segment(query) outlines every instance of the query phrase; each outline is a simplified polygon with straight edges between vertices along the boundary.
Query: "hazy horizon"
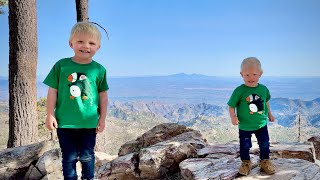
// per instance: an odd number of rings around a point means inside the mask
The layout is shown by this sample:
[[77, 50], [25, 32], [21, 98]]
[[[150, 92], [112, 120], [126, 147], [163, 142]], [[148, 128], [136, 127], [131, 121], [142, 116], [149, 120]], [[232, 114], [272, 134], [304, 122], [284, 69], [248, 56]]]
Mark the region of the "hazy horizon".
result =
[[[126, 78], [145, 77], [155, 77], [168, 76], [183, 75], [190, 76], [195, 75], [211, 77], [228, 78], [238, 78], [242, 79], [242, 78], [239, 73], [239, 75], [211, 75], [195, 73], [186, 73], [180, 72], [182, 73], [169, 74], [151, 75], [153, 74], [147, 75], [135, 75], [137, 76], [131, 75], [113, 76], [109, 76], [106, 78]], [[278, 78], [276, 77], [283, 78], [320, 78], [320, 75], [315, 76], [307, 75], [293, 75], [289, 76], [285, 75], [264, 75], [260, 78]], [[10, 78], [8, 76], [0, 75], [0, 78], [4, 78], [6, 79]], [[45, 75], [37, 75], [37, 78], [41, 77], [43, 79], [47, 76]]]
[[[217, 103], [221, 103], [225, 104], [234, 89], [241, 84], [243, 84], [243, 80], [240, 76], [225, 77], [227, 76], [208, 76], [197, 74], [188, 74], [181, 73], [164, 76], [116, 77], [108, 77], [109, 91], [109, 96], [110, 100], [122, 100], [126, 101], [141, 100], [153, 101], [154, 100], [177, 102], [203, 102], [216, 104]], [[308, 101], [316, 99], [320, 97], [320, 77], [285, 77], [263, 76], [259, 82], [267, 86], [271, 93], [272, 98], [283, 98], [307, 100]], [[46, 97], [47, 93], [47, 86], [42, 83], [44, 77], [38, 78], [37, 81], [37, 98]], [[0, 78], [0, 90], [1, 92], [0, 99], [8, 99], [8, 78]]]

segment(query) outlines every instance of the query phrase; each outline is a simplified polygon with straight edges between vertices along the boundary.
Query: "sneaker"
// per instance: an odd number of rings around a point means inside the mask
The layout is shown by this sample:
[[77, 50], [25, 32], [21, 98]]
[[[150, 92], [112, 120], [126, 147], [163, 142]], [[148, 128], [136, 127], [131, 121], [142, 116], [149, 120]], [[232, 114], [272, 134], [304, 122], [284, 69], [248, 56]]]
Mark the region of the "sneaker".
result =
[[262, 171], [269, 175], [274, 174], [275, 172], [275, 167], [273, 163], [270, 161], [272, 160], [266, 159], [262, 160], [260, 162], [260, 171]]
[[247, 176], [250, 172], [251, 170], [252, 164], [250, 160], [243, 160], [241, 165], [239, 169], [239, 174]]

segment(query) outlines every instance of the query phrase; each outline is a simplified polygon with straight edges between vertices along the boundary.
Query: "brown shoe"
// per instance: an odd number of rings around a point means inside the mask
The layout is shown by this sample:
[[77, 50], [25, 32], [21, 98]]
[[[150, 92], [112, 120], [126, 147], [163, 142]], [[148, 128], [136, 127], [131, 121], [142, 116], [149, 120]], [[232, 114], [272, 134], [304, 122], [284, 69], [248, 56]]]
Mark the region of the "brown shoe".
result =
[[275, 167], [273, 163], [270, 161], [272, 160], [266, 159], [262, 160], [260, 162], [260, 171], [262, 171], [269, 175], [274, 174], [275, 172]]
[[247, 176], [250, 172], [251, 170], [252, 164], [250, 160], [243, 160], [241, 165], [239, 169], [239, 174]]

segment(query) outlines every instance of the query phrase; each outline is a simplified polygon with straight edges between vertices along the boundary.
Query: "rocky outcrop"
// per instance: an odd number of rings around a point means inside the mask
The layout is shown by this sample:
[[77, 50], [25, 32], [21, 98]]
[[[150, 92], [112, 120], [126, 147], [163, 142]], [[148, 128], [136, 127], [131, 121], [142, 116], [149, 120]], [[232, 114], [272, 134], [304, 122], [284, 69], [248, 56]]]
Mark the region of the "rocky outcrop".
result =
[[25, 176], [26, 179], [48, 179], [48, 177], [52, 177], [51, 178], [55, 177], [59, 179], [58, 177], [63, 178], [62, 174], [61, 173], [62, 169], [62, 165], [61, 161], [62, 155], [60, 149], [56, 148], [48, 151], [43, 154], [39, 159], [35, 165], [31, 164], [28, 171]]
[[197, 157], [197, 150], [202, 148], [208, 145], [206, 141], [199, 132], [174, 123], [166, 123], [157, 126], [145, 133], [134, 141], [124, 144], [119, 151], [119, 155], [123, 155], [100, 167], [97, 174], [97, 178], [116, 179], [160, 179], [166, 177], [179, 171], [179, 163], [188, 158]]
[[[275, 159], [276, 158], [294, 158], [303, 159], [311, 162], [315, 162], [314, 161], [312, 146], [308, 143], [271, 143], [270, 146], [270, 157]], [[240, 152], [239, 151], [239, 145], [237, 141], [233, 142], [232, 142], [225, 144], [219, 144], [209, 145], [198, 151], [198, 153], [199, 157], [203, 157], [210, 154], [211, 156], [214, 155], [221, 153], [231, 155], [235, 155]], [[253, 146], [250, 151], [251, 154], [259, 155], [259, 147], [257, 143], [258, 142], [253, 141]]]
[[[237, 175], [238, 171], [238, 167], [239, 167], [241, 162], [239, 158], [235, 158], [235, 157], [231, 155], [226, 155], [220, 154], [218, 155], [213, 157], [199, 158], [194, 158], [185, 160], [180, 163], [181, 174], [183, 178], [187, 180], [218, 179], [234, 179]], [[258, 166], [258, 157], [256, 156], [252, 156], [252, 165], [254, 168]]]
[[202, 136], [199, 132], [195, 131], [189, 131], [191, 132], [186, 132], [170, 139], [142, 149], [139, 153], [139, 164], [140, 178], [145, 179], [152, 179], [163, 178], [179, 171], [179, 163], [188, 158], [197, 157], [197, 150], [205, 146], [206, 143]]
[[[60, 149], [56, 141], [42, 141], [44, 142], [36, 143], [31, 145], [18, 147], [14, 148], [10, 148], [0, 151], [0, 179], [2, 180], [10, 179], [14, 180], [19, 179], [46, 180], [54, 180], [63, 179], [62, 170], [62, 157]], [[110, 156], [104, 153], [100, 152], [96, 152], [95, 155], [96, 161], [95, 165], [98, 167], [106, 163], [115, 158], [114, 156]], [[80, 178], [81, 168], [80, 163], [77, 163], [77, 171]]]
[[315, 160], [313, 156], [313, 152], [312, 147], [309, 143], [285, 143], [287, 144], [281, 143], [271, 143], [270, 148], [270, 156], [273, 158], [285, 158], [289, 159], [294, 158], [302, 159], [311, 162], [315, 162]]
[[219, 144], [206, 146], [198, 151], [198, 156], [203, 158], [186, 159], [179, 164], [183, 178], [188, 180], [195, 179], [238, 179], [263, 179], [267, 177], [271, 179], [275, 179], [288, 180], [294, 177], [310, 177], [306, 179], [312, 179], [316, 180], [320, 175], [320, 167], [314, 163], [312, 147], [310, 144], [300, 143], [271, 143], [270, 148], [270, 157], [276, 166], [277, 168], [277, 173], [271, 176], [265, 174], [260, 172], [259, 163], [259, 148], [256, 142], [253, 142], [253, 146], [250, 152], [253, 165], [252, 171], [248, 177], [242, 177], [238, 175], [238, 169], [241, 163], [239, 156], [239, 144], [236, 142], [232, 142], [227, 144]]
[[136, 140], [130, 141], [122, 145], [119, 150], [118, 155], [119, 156], [125, 155], [134, 152], [139, 152], [142, 148], [150, 146], [163, 141], [167, 140], [180, 134], [187, 132], [192, 130], [184, 126], [173, 123], [164, 123], [166, 124], [161, 124], [157, 126], [156, 126], [139, 137]]
[[43, 142], [37, 143], [26, 146], [23, 146], [14, 148], [10, 148], [0, 151], [0, 179], [17, 179], [23, 177], [23, 175], [27, 172], [30, 165], [34, 163], [47, 151], [55, 147], [55, 143], [51, 141], [45, 141]]
[[133, 180], [138, 179], [140, 173], [138, 169], [139, 162], [138, 155], [137, 153], [131, 153], [126, 155], [118, 157], [110, 162], [103, 165], [97, 169], [97, 174], [96, 176], [100, 179], [128, 179]]
[[[253, 168], [249, 176], [239, 176], [237, 172], [241, 162], [239, 155], [239, 145], [237, 141], [224, 144], [211, 144], [210, 146], [202, 136], [200, 132], [174, 123], [165, 123], [154, 127], [136, 139], [123, 145], [119, 150], [119, 157], [109, 157], [100, 152], [96, 152], [96, 170], [95, 174], [97, 179], [114, 180], [129, 180], [142, 179], [146, 180], [169, 179], [201, 180], [218, 179], [242, 179], [246, 180], [255, 179], [277, 179], [286, 180], [303, 179], [316, 180], [320, 179], [320, 168], [318, 164], [320, 155], [319, 154], [320, 137], [316, 137], [310, 138], [308, 143], [271, 143], [270, 149], [271, 151], [270, 156], [273, 162], [276, 166], [276, 173], [273, 175], [267, 175], [260, 172], [259, 161], [259, 149], [257, 143], [253, 141], [253, 146], [250, 152], [251, 160], [253, 164]], [[54, 142], [49, 141], [27, 146], [9, 149], [0, 152], [0, 179], [46, 179], [50, 180], [63, 179], [62, 175], [61, 160], [61, 152]], [[79, 164], [77, 172], [81, 173], [81, 167]]]
[[275, 164], [276, 168], [276, 173], [273, 175], [268, 175], [264, 173], [260, 172], [258, 156], [254, 155], [251, 156], [251, 160], [253, 164], [253, 168], [251, 171], [249, 176], [239, 176], [237, 172], [241, 162], [239, 158], [235, 159], [229, 155], [228, 156], [217, 158], [206, 158], [188, 159], [180, 163], [181, 172], [183, 179], [188, 180], [193, 180], [224, 179], [239, 179], [243, 180], [266, 179], [293, 180], [306, 180], [304, 179], [312, 180], [316, 180], [320, 179], [320, 167], [317, 165], [308, 161], [300, 159], [287, 159], [281, 158], [277, 159], [273, 159], [273, 163]]
[[122, 146], [119, 151], [119, 157], [101, 166], [96, 174], [99, 179], [159, 179], [166, 179], [177, 172], [181, 174], [180, 179], [194, 180], [211, 179], [281, 179], [286, 180], [298, 178], [318, 180], [320, 176], [320, 167], [314, 163], [312, 145], [305, 143], [271, 143], [270, 152], [270, 156], [277, 168], [277, 173], [271, 176], [260, 172], [259, 163], [259, 148], [256, 142], [253, 143], [253, 147], [250, 152], [253, 165], [252, 173], [246, 177], [242, 177], [238, 175], [238, 171], [241, 161], [239, 157], [239, 146], [238, 142], [233, 142], [226, 144], [221, 144], [209, 145], [199, 132], [176, 124], [167, 123], [159, 125], [147, 132], [137, 139], [127, 143]]

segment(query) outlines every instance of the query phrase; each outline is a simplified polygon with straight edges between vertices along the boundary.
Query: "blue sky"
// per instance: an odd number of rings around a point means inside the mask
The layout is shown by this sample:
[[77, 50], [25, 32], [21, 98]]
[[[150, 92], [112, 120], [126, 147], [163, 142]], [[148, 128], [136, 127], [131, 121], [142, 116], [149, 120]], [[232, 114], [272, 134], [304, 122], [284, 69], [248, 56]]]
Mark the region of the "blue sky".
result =
[[[109, 41], [102, 30], [103, 39], [101, 48], [94, 58], [97, 61], [107, 68], [109, 76], [127, 76], [168, 75], [178, 73], [193, 73], [216, 76], [238, 76], [240, 63], [245, 58], [251, 56], [257, 57], [261, 60], [265, 76], [320, 76], [320, 0], [220, 0], [122, 0], [89, 0], [89, 14], [90, 20], [99, 23], [107, 29], [109, 34]], [[68, 44], [70, 30], [76, 21], [75, 0], [61, 0], [49, 1], [45, 0], [37, 0], [38, 30], [38, 42], [39, 50], [37, 75], [45, 76], [57, 60], [74, 55]], [[1, 50], [0, 57], [0, 76], [8, 76], [9, 48], [8, 41], [8, 10], [4, 8], [7, 13], [0, 16], [0, 46]]]

